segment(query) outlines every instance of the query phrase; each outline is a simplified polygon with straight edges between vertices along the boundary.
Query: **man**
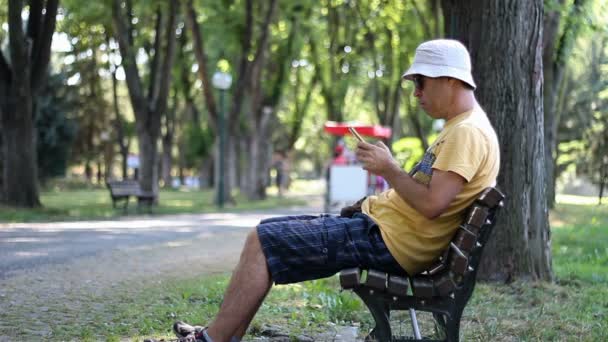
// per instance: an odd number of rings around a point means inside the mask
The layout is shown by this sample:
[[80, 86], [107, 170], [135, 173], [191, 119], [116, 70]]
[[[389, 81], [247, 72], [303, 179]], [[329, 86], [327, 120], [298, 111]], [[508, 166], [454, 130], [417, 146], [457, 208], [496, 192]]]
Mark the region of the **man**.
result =
[[494, 185], [499, 167], [499, 149], [496, 135], [485, 114], [476, 102], [473, 91], [476, 87], [471, 74], [470, 58], [466, 47], [454, 40], [434, 40], [422, 44], [417, 48], [413, 64], [403, 77], [415, 83], [415, 96], [426, 113], [436, 119], [445, 119], [445, 128], [410, 174], [403, 171], [384, 144], [358, 143], [356, 154], [364, 169], [381, 176], [388, 182], [391, 188], [377, 196], [370, 196], [357, 207], [345, 208], [340, 217], [331, 215], [286, 217], [263, 220], [248, 236], [238, 264], [234, 272], [218, 314], [207, 328], [195, 327], [178, 321], [174, 327], [176, 334], [186, 340], [223, 342], [240, 340], [272, 285], [292, 283], [331, 276], [345, 268], [359, 266], [396, 274], [416, 274], [432, 263], [447, 246], [460, 222], [462, 212], [484, 188]]

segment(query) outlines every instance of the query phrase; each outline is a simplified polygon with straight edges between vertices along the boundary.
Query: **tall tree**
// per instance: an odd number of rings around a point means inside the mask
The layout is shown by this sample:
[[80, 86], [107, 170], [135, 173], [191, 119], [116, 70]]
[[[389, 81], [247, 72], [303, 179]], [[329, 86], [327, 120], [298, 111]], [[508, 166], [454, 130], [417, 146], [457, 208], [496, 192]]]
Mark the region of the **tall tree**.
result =
[[[328, 120], [337, 121], [344, 121], [344, 104], [348, 90], [357, 74], [359, 52], [369, 47], [358, 44], [357, 37], [360, 33], [362, 24], [356, 11], [351, 7], [349, 2], [322, 1], [321, 16], [310, 23], [310, 37], [309, 41], [312, 61], [318, 74], [318, 78], [322, 95], [325, 102]], [[321, 27], [317, 29], [312, 25]]]
[[128, 89], [136, 119], [136, 126], [140, 155], [140, 184], [144, 191], [158, 193], [158, 150], [157, 143], [160, 135], [161, 117], [167, 107], [167, 101], [170, 85], [170, 73], [173, 62], [176, 37], [176, 16], [179, 5], [178, 1], [170, 1], [168, 12], [163, 11], [162, 7], [168, 4], [158, 2], [156, 12], [155, 38], [152, 47], [153, 54], [149, 68], [149, 81], [147, 93], [144, 88], [138, 65], [136, 61], [137, 49], [134, 44], [132, 22], [132, 7], [129, 0], [126, 3], [123, 11], [123, 0], [113, 0], [112, 7], [112, 16], [115, 35], [118, 43], [123, 62]]
[[129, 126], [120, 110], [118, 91], [118, 80], [116, 75], [118, 67], [114, 62], [116, 53], [116, 42], [107, 35], [106, 36], [106, 43], [108, 51], [108, 68], [110, 71], [112, 87], [112, 97], [113, 109], [115, 117], [112, 121], [112, 125], [114, 129], [115, 139], [118, 144], [119, 150], [121, 157], [121, 174], [123, 180], [128, 178], [128, 158], [131, 141], [131, 134], [129, 134]]
[[[560, 112], [557, 108], [560, 90], [562, 87], [567, 61], [577, 36], [581, 28], [584, 17], [581, 15], [587, 0], [574, 0], [571, 6], [566, 10], [562, 10], [565, 0], [557, 0], [552, 2], [553, 8], [547, 11], [544, 18], [543, 31], [543, 48], [544, 104], [544, 121], [546, 177], [547, 188], [546, 193], [549, 207], [553, 207], [555, 200], [556, 160], [557, 154], [557, 132], [560, 120]], [[562, 12], [566, 15], [563, 30], [559, 31]]]
[[[242, 126], [245, 116], [242, 112], [253, 109], [247, 107], [247, 96], [250, 92], [255, 78], [260, 76], [260, 71], [266, 59], [266, 51], [270, 37], [270, 27], [278, 2], [274, 0], [256, 3], [251, 0], [245, 0], [244, 12], [233, 13], [228, 7], [223, 5], [217, 10], [217, 15], [234, 21], [236, 15], [243, 16], [243, 20], [235, 23], [236, 28], [230, 31], [223, 30], [226, 35], [237, 33], [238, 43], [237, 59], [232, 61], [236, 67], [233, 73], [235, 77], [231, 93], [231, 104], [225, 119], [228, 124], [227, 131], [230, 144], [224, 144], [223, 151], [217, 151], [225, 156], [222, 160], [226, 164], [221, 168], [226, 171], [224, 186], [224, 193], [230, 196], [232, 187], [236, 184], [238, 146], [240, 146]], [[210, 84], [208, 58], [205, 48], [201, 25], [196, 21], [197, 16], [196, 11], [190, 0], [186, 7], [186, 17], [188, 26], [192, 31], [195, 53], [199, 67], [198, 74], [203, 86], [206, 106], [209, 112], [212, 127], [216, 127], [217, 111], [211, 90], [213, 89]], [[262, 14], [256, 26], [256, 8]], [[234, 203], [233, 198], [228, 199]], [[228, 45], [224, 40], [223, 44]]]
[[55, 29], [58, 0], [33, 0], [29, 2], [29, 16], [25, 33], [22, 19], [23, 9], [23, 0], [9, 0], [8, 5], [9, 44], [10, 56], [9, 61], [0, 51], [0, 128], [2, 132], [3, 195], [1, 199], [8, 205], [26, 207], [40, 207], [36, 150], [34, 116], [37, 95], [45, 81], [49, 62], [52, 37]]
[[[281, 8], [281, 13], [286, 13], [287, 18], [281, 18], [276, 21], [277, 30], [272, 31], [279, 31], [273, 38], [269, 48], [265, 48], [267, 56], [267, 62], [255, 70], [252, 79], [252, 86], [249, 92], [250, 104], [251, 109], [245, 121], [248, 127], [246, 140], [248, 148], [247, 155], [249, 160], [248, 171], [245, 184], [249, 184], [245, 189], [249, 199], [261, 199], [266, 197], [266, 188], [268, 184], [268, 176], [271, 165], [272, 147], [268, 142], [268, 138], [277, 125], [276, 115], [285, 90], [292, 61], [298, 56], [303, 45], [300, 32], [302, 31], [300, 23], [305, 15], [304, 7], [299, 4], [288, 4], [288, 8]], [[277, 28], [282, 26], [288, 28], [283, 31]]]
[[550, 236], [545, 188], [544, 158], [537, 157], [544, 155], [544, 135], [542, 91], [543, 87], [542, 42], [543, 0], [475, 0], [464, 2], [453, 0], [442, 0], [447, 36], [461, 40], [471, 52], [474, 76], [478, 86], [476, 95], [497, 131], [501, 145], [501, 167], [498, 184], [507, 194], [506, 206], [500, 214], [495, 234], [486, 253], [492, 253], [482, 261], [482, 275], [486, 278], [506, 280], [516, 277], [526, 277], [544, 280], [552, 279]]

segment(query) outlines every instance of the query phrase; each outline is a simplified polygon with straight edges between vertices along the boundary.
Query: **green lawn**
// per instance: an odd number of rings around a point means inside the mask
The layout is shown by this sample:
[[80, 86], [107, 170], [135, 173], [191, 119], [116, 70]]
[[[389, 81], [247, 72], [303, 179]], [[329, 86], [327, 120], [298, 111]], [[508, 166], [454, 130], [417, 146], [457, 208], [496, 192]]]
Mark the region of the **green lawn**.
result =
[[[508, 285], [479, 283], [462, 319], [461, 339], [465, 341], [606, 341], [608, 336], [608, 205], [598, 206], [589, 198], [559, 197], [560, 202], [551, 214], [553, 263], [556, 281], [551, 283], [517, 281]], [[130, 291], [117, 291], [110, 296], [94, 299], [109, 305], [111, 312], [82, 312], [83, 318], [89, 323], [84, 326], [78, 323], [53, 326], [53, 340], [129, 340], [140, 341], [145, 337], [171, 337], [170, 328], [173, 321], [178, 320], [200, 323], [207, 323], [216, 312], [228, 279], [227, 274], [210, 278], [198, 277], [168, 281], [148, 288], [135, 295]], [[358, 325], [362, 335], [372, 327], [372, 318], [358, 298], [349, 292], [340, 292], [336, 276], [326, 279], [273, 288], [253, 323], [249, 339], [259, 335], [262, 327], [269, 324], [279, 326], [294, 337], [302, 333], [311, 336], [321, 331], [331, 330], [332, 324]], [[62, 208], [68, 200], [81, 217], [89, 215], [100, 217], [100, 203], [109, 206], [108, 194], [102, 191], [63, 194], [45, 194], [43, 198], [49, 208]], [[157, 212], [179, 212], [185, 208], [198, 210], [215, 209], [211, 204], [211, 194], [198, 193], [162, 192], [161, 205]], [[406, 313], [393, 317], [397, 333], [412, 335]], [[423, 333], [432, 331], [430, 317], [420, 314]], [[112, 210], [104, 209], [111, 216], [116, 214]]]
[[[461, 326], [461, 339], [465, 341], [605, 341], [608, 333], [608, 206], [582, 204], [560, 203], [551, 215], [552, 227], [555, 283], [546, 283], [517, 281], [508, 285], [480, 283], [466, 309]], [[217, 311], [229, 275], [225, 275], [211, 278], [196, 278], [170, 282], [148, 289], [136, 296], [121, 298], [116, 306], [113, 317], [98, 327], [94, 324], [83, 330], [73, 326], [57, 327], [53, 336], [62, 339], [99, 339], [118, 340], [126, 338], [140, 340], [145, 337], [171, 337], [170, 326], [176, 319], [201, 323], [208, 322]], [[294, 337], [302, 333], [311, 336], [321, 331], [331, 330], [331, 324], [359, 325], [362, 334], [372, 327], [372, 319], [357, 297], [349, 292], [340, 292], [337, 277], [274, 288], [253, 322], [250, 336], [260, 334], [261, 328], [268, 324], [280, 326]], [[405, 314], [393, 317], [396, 330], [402, 334], [411, 335], [408, 318]], [[429, 317], [422, 312], [419, 316], [424, 334], [433, 330]]]
[[[128, 213], [124, 213], [122, 207], [113, 210], [111, 198], [107, 189], [92, 188], [88, 189], [60, 190], [46, 191], [41, 193], [41, 200], [43, 207], [38, 209], [18, 209], [0, 206], [0, 222], [22, 222], [97, 219], [107, 219], [121, 216], [139, 214], [136, 201], [131, 198], [128, 208]], [[161, 190], [159, 196], [159, 205], [152, 208], [153, 215], [166, 214], [193, 213], [213, 212], [219, 210], [214, 202], [215, 194], [212, 190], [192, 190], [188, 191], [182, 190]], [[267, 199], [260, 201], [248, 201], [244, 196], [236, 195], [237, 206], [226, 205], [224, 209], [232, 211], [272, 208], [300, 204], [304, 204], [301, 200], [290, 198], [280, 198], [276, 195], [276, 191], [271, 191]], [[143, 207], [141, 213], [148, 213], [147, 208]]]

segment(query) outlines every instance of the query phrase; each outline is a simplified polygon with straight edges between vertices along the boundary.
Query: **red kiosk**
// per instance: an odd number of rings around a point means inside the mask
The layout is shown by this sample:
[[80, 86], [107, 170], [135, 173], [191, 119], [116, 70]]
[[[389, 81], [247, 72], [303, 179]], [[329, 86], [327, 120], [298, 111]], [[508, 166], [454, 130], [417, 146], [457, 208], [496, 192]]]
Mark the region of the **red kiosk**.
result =
[[[328, 171], [327, 184], [327, 189], [325, 199], [325, 211], [329, 212], [334, 204], [344, 203], [349, 204], [358, 200], [365, 196], [373, 194], [377, 191], [383, 189], [385, 185], [384, 181], [380, 177], [373, 175], [362, 169], [361, 165], [354, 160], [354, 156], [348, 157], [342, 154], [344, 146], [338, 145], [335, 150], [339, 155], [335, 157]], [[353, 127], [361, 136], [379, 139], [386, 139], [390, 137], [392, 133], [391, 128], [378, 125], [366, 125], [343, 123], [329, 121], [324, 124], [324, 131], [335, 136], [343, 136], [350, 135], [354, 139], [349, 131], [348, 127]]]

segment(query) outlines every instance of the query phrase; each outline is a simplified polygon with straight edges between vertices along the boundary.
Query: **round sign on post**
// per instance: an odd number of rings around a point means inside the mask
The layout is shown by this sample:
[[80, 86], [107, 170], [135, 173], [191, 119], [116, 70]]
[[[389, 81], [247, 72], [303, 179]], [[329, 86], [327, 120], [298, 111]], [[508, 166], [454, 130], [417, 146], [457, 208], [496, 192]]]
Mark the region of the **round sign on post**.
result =
[[226, 90], [230, 88], [232, 80], [232, 78], [230, 74], [217, 71], [219, 72], [214, 73], [213, 77], [212, 78], [212, 83], [215, 88], [222, 90]]

